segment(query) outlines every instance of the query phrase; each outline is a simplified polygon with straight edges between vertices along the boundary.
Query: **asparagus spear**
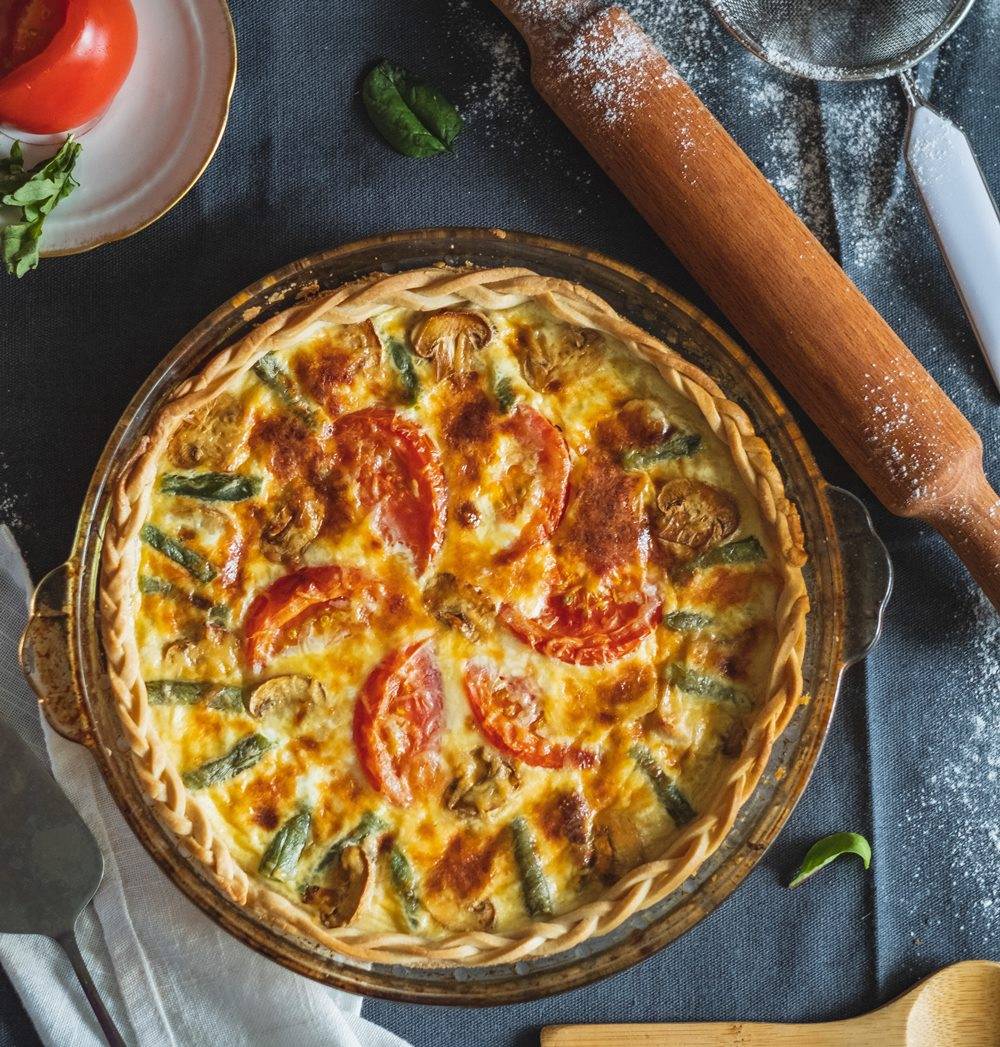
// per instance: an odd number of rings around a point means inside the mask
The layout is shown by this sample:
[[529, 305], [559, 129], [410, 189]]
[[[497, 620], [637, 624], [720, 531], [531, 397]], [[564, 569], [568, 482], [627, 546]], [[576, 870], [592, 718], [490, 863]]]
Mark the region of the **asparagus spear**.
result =
[[665, 614], [663, 621], [666, 626], [672, 630], [680, 632], [697, 632], [712, 624], [713, 619], [709, 616], [696, 612], [679, 610]]
[[225, 472], [204, 472], [190, 474], [174, 473], [166, 474], [160, 480], [160, 490], [165, 493], [187, 496], [204, 500], [234, 502], [257, 496], [261, 487], [261, 478], [256, 476]]
[[239, 686], [223, 685], [212, 682], [200, 681], [150, 680], [145, 683], [148, 702], [153, 705], [195, 705], [204, 703], [207, 708], [225, 711], [242, 711], [244, 707], [243, 687]]
[[416, 402], [419, 391], [419, 378], [416, 372], [411, 353], [401, 340], [393, 338], [387, 342], [387, 350], [390, 358], [399, 375], [400, 383], [402, 388], [403, 402], [409, 406]]
[[746, 693], [718, 679], [681, 664], [672, 664], [669, 670], [669, 681], [684, 692], [715, 701], [720, 701], [746, 707], [749, 703]]
[[290, 879], [294, 874], [300, 858], [311, 836], [312, 818], [310, 809], [303, 808], [285, 822], [273, 837], [260, 862], [259, 870], [263, 875], [273, 879]]
[[689, 573], [702, 568], [723, 565], [755, 564], [765, 561], [766, 554], [758, 539], [753, 535], [715, 547], [701, 554], [686, 565], [686, 569]]
[[185, 785], [193, 789], [207, 788], [229, 779], [254, 766], [274, 744], [272, 740], [259, 733], [254, 733], [244, 737], [222, 756], [185, 773], [182, 777]]
[[274, 393], [277, 398], [303, 421], [307, 426], [312, 427], [315, 423], [315, 411], [296, 388], [293, 380], [274, 353], [265, 353], [253, 366], [253, 371], [262, 382]]
[[216, 570], [205, 558], [178, 540], [167, 535], [154, 525], [148, 523], [142, 526], [140, 533], [141, 539], [152, 548], [181, 566], [200, 582], [210, 582], [216, 575]]
[[362, 842], [370, 835], [384, 832], [388, 827], [387, 823], [375, 812], [365, 812], [355, 827], [331, 845], [317, 867], [317, 872], [321, 870], [337, 857], [345, 848]]
[[701, 435], [694, 433], [675, 433], [667, 439], [649, 448], [641, 449], [635, 448], [625, 451], [622, 456], [622, 464], [624, 468], [632, 470], [645, 469], [657, 463], [691, 455], [697, 450], [701, 442]]
[[501, 376], [494, 375], [493, 389], [498, 408], [501, 414], [510, 414], [516, 402], [516, 395], [514, 391], [511, 378], [505, 375]]
[[215, 604], [208, 598], [200, 594], [188, 591], [164, 579], [152, 576], [139, 576], [138, 587], [142, 595], [159, 595], [189, 602], [198, 609], [207, 611], [207, 620], [210, 625], [228, 626], [230, 617], [230, 608], [224, 604]]
[[421, 908], [415, 874], [408, 859], [398, 846], [394, 846], [390, 854], [389, 863], [391, 881], [400, 901], [403, 913], [410, 928], [415, 929], [419, 926]]
[[629, 750], [629, 754], [649, 780], [658, 801], [678, 826], [688, 823], [695, 817], [696, 813], [675, 783], [658, 765], [653, 755], [647, 747], [639, 743], [634, 743]]
[[520, 873], [524, 898], [527, 909], [532, 916], [551, 916], [553, 911], [553, 901], [551, 888], [542, 867], [536, 843], [532, 832], [523, 816], [517, 815], [511, 823], [515, 858]]

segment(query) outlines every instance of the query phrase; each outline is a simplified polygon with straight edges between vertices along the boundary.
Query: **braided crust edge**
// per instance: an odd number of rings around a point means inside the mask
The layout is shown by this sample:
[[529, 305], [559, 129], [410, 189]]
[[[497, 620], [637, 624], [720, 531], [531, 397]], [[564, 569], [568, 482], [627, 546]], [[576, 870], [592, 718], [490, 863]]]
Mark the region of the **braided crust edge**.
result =
[[[504, 964], [563, 951], [593, 936], [607, 934], [635, 913], [668, 896], [718, 848], [767, 767], [773, 745], [802, 699], [802, 665], [808, 597], [801, 570], [805, 555], [797, 509], [787, 498], [766, 444], [754, 434], [749, 417], [707, 376], [583, 287], [518, 268], [475, 270], [428, 268], [363, 279], [281, 312], [211, 359], [200, 373], [177, 387], [118, 474], [103, 544], [98, 608], [111, 688], [139, 781], [163, 824], [200, 861], [226, 895], [287, 931], [303, 934], [338, 953], [360, 961], [425, 966]], [[708, 809], [682, 829], [659, 858], [634, 868], [598, 898], [558, 917], [531, 922], [508, 933], [470, 932], [433, 940], [402, 933], [370, 933], [351, 928], [326, 929], [304, 910], [245, 873], [213, 830], [209, 807], [187, 791], [153, 727], [133, 633], [140, 529], [148, 511], [159, 457], [175, 427], [189, 413], [215, 397], [266, 352], [292, 342], [315, 319], [354, 325], [397, 306], [424, 312], [456, 307], [509, 308], [533, 299], [560, 320], [611, 335], [654, 365], [671, 387], [696, 405], [713, 432], [728, 448], [744, 482], [754, 492], [781, 556], [782, 589], [776, 608], [777, 645], [767, 693], [741, 753], [720, 784]]]

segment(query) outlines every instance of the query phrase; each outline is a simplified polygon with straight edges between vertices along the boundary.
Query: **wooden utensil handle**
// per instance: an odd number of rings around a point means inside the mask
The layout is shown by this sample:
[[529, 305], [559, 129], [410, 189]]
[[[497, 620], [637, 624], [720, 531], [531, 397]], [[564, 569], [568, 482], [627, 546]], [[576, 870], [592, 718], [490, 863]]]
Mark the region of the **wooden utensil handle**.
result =
[[893, 513], [923, 518], [938, 527], [972, 571], [992, 602], [1000, 609], [1000, 501], [982, 474], [982, 444], [975, 430], [817, 240], [801, 222], [630, 17], [620, 7], [592, 11], [592, 0], [540, 4], [535, 0], [494, 0], [524, 34], [532, 57], [532, 78], [538, 90], [880, 499]]
[[867, 1030], [852, 1021], [797, 1025], [739, 1022], [642, 1024], [628, 1025], [584, 1025], [551, 1027], [542, 1030], [540, 1047], [622, 1047], [623, 1042], [632, 1047], [891, 1047], [902, 1046], [903, 1038], [886, 1037], [887, 1030], [880, 1024]]

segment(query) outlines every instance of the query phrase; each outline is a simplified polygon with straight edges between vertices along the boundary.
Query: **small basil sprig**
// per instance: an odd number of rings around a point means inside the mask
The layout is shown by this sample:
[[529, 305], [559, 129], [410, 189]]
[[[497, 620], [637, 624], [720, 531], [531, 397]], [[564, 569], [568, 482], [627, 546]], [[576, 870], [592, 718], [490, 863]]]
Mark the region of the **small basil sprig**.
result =
[[856, 854], [862, 859], [865, 870], [869, 868], [872, 855], [871, 847], [865, 836], [852, 832], [839, 832], [827, 836], [819, 840], [810, 847], [789, 885], [794, 888], [839, 857], [846, 854]]
[[25, 171], [20, 142], [14, 143], [7, 158], [0, 160], [0, 200], [3, 204], [20, 210], [19, 220], [5, 226], [2, 231], [2, 251], [4, 263], [8, 273], [19, 278], [38, 265], [44, 219], [62, 199], [66, 198], [79, 184], [73, 176], [73, 170], [82, 147], [70, 135], [54, 156]]
[[462, 119], [455, 107], [437, 90], [414, 76], [406, 70], [383, 60], [367, 73], [362, 88], [362, 100], [370, 118], [378, 131], [393, 149], [407, 157], [427, 157], [449, 150], [463, 125]]

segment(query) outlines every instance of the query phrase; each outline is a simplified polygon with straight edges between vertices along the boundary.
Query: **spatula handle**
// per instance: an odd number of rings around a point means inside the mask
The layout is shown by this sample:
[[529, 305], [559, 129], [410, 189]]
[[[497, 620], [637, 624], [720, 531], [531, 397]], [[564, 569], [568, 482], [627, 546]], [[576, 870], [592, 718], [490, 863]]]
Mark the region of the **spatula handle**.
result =
[[71, 929], [55, 939], [67, 955], [93, 1012], [110, 1047], [128, 1047], [107, 1010], [91, 977], [79, 947], [75, 934], [75, 929]]
[[880, 499], [894, 513], [923, 518], [941, 529], [995, 605], [1000, 609], [1000, 501], [983, 476], [981, 440], [971, 425], [808, 229], [801, 222], [630, 17], [619, 7], [593, 11], [586, 0], [569, 0], [564, 4], [539, 4], [530, 0], [493, 0], [519, 27], [532, 53], [532, 79], [543, 96]]

